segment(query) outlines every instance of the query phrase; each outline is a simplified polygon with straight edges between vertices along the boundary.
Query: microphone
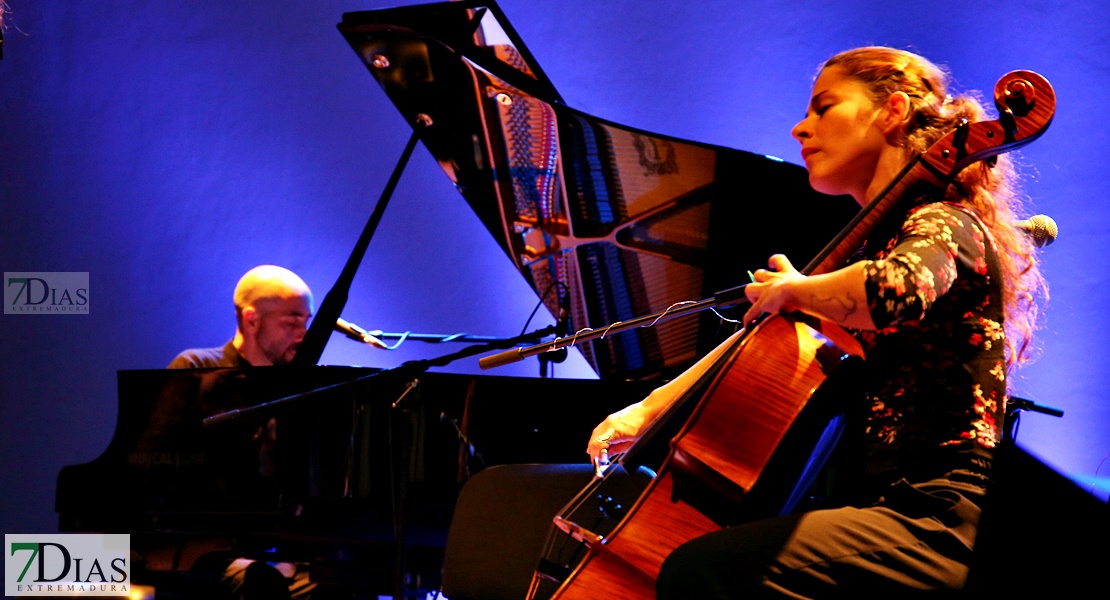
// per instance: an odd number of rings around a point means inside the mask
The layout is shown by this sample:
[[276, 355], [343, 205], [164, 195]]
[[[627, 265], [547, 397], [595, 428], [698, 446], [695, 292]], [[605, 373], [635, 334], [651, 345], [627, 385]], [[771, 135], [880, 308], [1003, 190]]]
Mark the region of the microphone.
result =
[[360, 327], [341, 318], [337, 318], [334, 329], [345, 334], [348, 338], [383, 349], [388, 349], [387, 345], [379, 339]]
[[557, 317], [556, 328], [557, 326], [556, 335], [562, 337], [568, 333], [570, 322], [570, 293], [567, 289], [560, 299], [559, 310]]
[[[566, 336], [569, 331], [570, 323], [570, 292], [568, 288], [560, 298], [559, 309], [555, 326], [555, 336], [558, 338]], [[555, 350], [551, 350], [540, 355], [541, 368], [546, 362], [555, 363], [561, 363], [565, 361], [569, 355], [568, 351], [565, 347]], [[546, 377], [546, 369], [542, 369], [541, 376]]]
[[1047, 246], [1056, 240], [1059, 232], [1057, 224], [1052, 218], [1045, 215], [1034, 215], [1028, 219], [1014, 222], [1013, 226], [1031, 236], [1033, 242], [1038, 248]]

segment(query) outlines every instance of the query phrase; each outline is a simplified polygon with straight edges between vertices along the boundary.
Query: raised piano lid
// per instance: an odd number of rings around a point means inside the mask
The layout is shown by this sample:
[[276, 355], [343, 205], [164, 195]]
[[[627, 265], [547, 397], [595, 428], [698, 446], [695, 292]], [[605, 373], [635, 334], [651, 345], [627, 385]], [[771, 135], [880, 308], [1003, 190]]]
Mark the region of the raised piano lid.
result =
[[[409, 124], [427, 123], [419, 137], [552, 314], [559, 314], [561, 293], [569, 292], [570, 332], [660, 312], [679, 302], [700, 300], [713, 292], [744, 283], [746, 270], [762, 267], [770, 253], [782, 252], [803, 265], [852, 217], [857, 207], [849, 198], [830, 198], [811, 191], [804, 169], [767, 156], [650, 133], [604, 120], [567, 107], [495, 2], [461, 1], [344, 14], [339, 29]], [[732, 331], [709, 312], [577, 344], [600, 378], [655, 378], [683, 370]]]

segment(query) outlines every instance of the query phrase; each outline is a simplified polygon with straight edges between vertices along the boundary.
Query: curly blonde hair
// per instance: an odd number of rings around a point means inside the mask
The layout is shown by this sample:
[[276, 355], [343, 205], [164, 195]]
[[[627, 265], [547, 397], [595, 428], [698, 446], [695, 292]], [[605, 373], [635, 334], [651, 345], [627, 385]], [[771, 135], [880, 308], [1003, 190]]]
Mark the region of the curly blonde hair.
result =
[[[974, 211], [989, 231], [1001, 264], [1007, 347], [1007, 365], [1011, 367], [1032, 360], [1034, 332], [1037, 328], [1041, 305], [1048, 300], [1047, 285], [1040, 271], [1034, 245], [1029, 236], [1012, 225], [1024, 212], [1023, 199], [1017, 190], [1017, 176], [1012, 160], [1005, 153], [992, 162], [979, 161], [962, 170], [948, 191], [949, 197]], [[987, 116], [982, 104], [973, 92], [950, 97], [948, 90], [950, 81], [945, 71], [925, 58], [913, 53], [888, 47], [863, 47], [839, 53], [826, 61], [822, 68], [838, 67], [847, 75], [867, 86], [874, 102], [883, 103], [893, 92], [904, 92], [911, 100], [911, 116], [902, 132], [902, 144], [907, 160], [922, 153], [966, 119], [971, 122], [983, 121]]]

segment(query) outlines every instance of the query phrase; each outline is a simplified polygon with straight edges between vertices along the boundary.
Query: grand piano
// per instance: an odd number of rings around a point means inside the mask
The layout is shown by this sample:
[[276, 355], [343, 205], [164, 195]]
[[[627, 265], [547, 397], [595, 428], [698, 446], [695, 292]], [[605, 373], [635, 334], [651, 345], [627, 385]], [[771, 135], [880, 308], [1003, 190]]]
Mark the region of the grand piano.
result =
[[[173, 575], [197, 572], [205, 556], [218, 552], [335, 566], [336, 578], [364, 597], [434, 588], [454, 502], [463, 483], [477, 471], [497, 464], [582, 462], [582, 443], [595, 423], [687, 367], [734, 329], [717, 314], [708, 312], [577, 344], [599, 380], [552, 380], [435, 373], [424, 368], [371, 369], [315, 365], [320, 349], [298, 366], [234, 369], [120, 371], [119, 415], [114, 437], [102, 455], [90, 463], [65, 467], [59, 474], [56, 503], [61, 530], [131, 533], [136, 581], [191, 589]], [[810, 189], [803, 169], [772, 157], [650, 133], [594, 117], [568, 107], [495, 2], [461, 1], [343, 14], [340, 33], [519, 271], [568, 332], [601, 328], [743, 283], [741, 274], [764, 263], [769, 252], [784, 252], [804, 263], [851, 218], [856, 206], [850, 199], [821, 196]], [[243, 415], [211, 427], [203, 419], [235, 410]], [[325, 343], [332, 327], [319, 314], [313, 328]], [[779, 227], [782, 199], [790, 201], [789, 225]], [[259, 443], [273, 430], [276, 443]]]

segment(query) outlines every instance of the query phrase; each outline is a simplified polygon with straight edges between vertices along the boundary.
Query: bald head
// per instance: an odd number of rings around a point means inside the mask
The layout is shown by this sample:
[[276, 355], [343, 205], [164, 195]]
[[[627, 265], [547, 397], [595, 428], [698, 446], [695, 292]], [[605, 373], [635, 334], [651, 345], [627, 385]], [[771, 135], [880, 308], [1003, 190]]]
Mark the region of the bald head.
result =
[[313, 311], [313, 298], [310, 290], [302, 279], [287, 269], [272, 265], [262, 265], [252, 269], [242, 276], [235, 289], [233, 298], [236, 309], [238, 330], [235, 341], [241, 355], [255, 366], [286, 364], [291, 361], [305, 333], [308, 319]]
[[271, 265], [261, 265], [250, 270], [241, 277], [235, 289], [233, 299], [237, 311], [255, 304], [260, 300], [275, 299], [287, 299], [301, 297], [308, 297], [311, 303], [311, 291], [302, 279], [291, 271], [282, 267]]

